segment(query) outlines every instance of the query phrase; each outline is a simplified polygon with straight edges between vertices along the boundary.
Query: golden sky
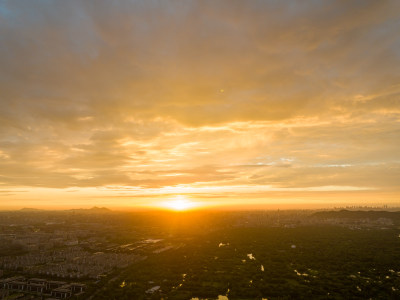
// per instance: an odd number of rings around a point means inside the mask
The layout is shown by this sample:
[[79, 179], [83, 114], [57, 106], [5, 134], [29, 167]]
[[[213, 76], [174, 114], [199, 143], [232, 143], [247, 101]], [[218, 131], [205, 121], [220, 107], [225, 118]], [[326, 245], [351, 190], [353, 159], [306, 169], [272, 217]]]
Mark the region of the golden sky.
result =
[[199, 206], [284, 207], [349, 205], [400, 205], [400, 1], [26, 1], [0, 1], [0, 209], [24, 207], [89, 207], [95, 205], [114, 207], [132, 207], [155, 206], [172, 199], [184, 199]]

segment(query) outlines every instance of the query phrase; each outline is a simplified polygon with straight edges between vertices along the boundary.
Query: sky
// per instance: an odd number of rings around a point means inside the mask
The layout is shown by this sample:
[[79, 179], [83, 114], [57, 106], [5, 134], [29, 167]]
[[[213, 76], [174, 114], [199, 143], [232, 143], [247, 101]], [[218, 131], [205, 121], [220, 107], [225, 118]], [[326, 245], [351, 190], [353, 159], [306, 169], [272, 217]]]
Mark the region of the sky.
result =
[[400, 1], [102, 1], [0, 0], [0, 209], [31, 207], [57, 208], [102, 206], [125, 208], [158, 207], [169, 201], [185, 201], [196, 207], [327, 207], [349, 205], [400, 205]]

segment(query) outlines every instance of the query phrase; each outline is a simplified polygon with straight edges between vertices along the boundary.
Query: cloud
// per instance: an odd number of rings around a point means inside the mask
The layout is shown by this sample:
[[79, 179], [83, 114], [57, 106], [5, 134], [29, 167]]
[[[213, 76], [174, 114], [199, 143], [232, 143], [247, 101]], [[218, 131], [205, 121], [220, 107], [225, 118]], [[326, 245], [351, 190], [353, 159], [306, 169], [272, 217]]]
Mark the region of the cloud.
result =
[[400, 22], [398, 18], [400, 7], [398, 1], [326, 2], [306, 1], [301, 3], [265, 1], [167, 1], [123, 1], [119, 2], [43, 1], [33, 2], [19, 0], [0, 2], [0, 183], [3, 187], [38, 187], [65, 188], [69, 187], [134, 186], [145, 188], [161, 188], [169, 186], [207, 184], [211, 186], [236, 185], [306, 188], [337, 185], [367, 187], [384, 191], [396, 189], [398, 180], [400, 117]]

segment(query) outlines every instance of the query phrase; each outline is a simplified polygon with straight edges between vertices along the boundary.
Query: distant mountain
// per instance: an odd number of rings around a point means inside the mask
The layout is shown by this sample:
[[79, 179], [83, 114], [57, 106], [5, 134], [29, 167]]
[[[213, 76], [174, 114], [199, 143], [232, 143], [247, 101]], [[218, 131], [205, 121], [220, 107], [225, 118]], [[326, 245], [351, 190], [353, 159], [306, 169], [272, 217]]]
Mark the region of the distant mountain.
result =
[[98, 207], [96, 206], [89, 209], [74, 209], [68, 210], [76, 213], [93, 214], [99, 214], [110, 213], [113, 211], [105, 207]]
[[25, 212], [36, 212], [43, 211], [45, 210], [33, 208], [23, 208], [18, 211]]
[[97, 207], [95, 206], [91, 208], [90, 211], [95, 212], [111, 212], [111, 210], [105, 207]]

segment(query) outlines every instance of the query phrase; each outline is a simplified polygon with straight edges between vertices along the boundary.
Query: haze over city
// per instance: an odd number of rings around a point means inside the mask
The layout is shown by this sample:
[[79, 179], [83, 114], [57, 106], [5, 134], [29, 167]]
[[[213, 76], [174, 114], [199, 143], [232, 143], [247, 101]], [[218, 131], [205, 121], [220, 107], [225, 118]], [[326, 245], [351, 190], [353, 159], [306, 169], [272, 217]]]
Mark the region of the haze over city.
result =
[[27, 207], [54, 209], [105, 206], [113, 209], [174, 208], [310, 208], [350, 205], [373, 206], [398, 206], [400, 191], [400, 104], [400, 26], [399, 1], [95, 1], [0, 1], [0, 209], [6, 210]]

